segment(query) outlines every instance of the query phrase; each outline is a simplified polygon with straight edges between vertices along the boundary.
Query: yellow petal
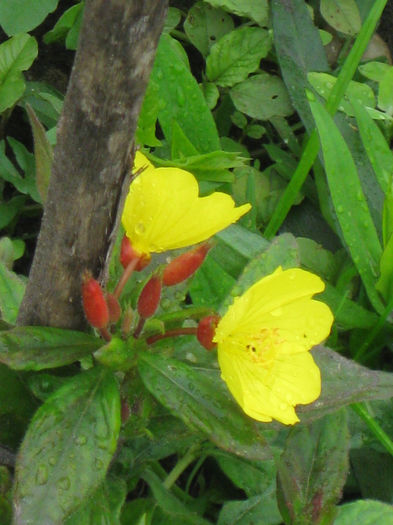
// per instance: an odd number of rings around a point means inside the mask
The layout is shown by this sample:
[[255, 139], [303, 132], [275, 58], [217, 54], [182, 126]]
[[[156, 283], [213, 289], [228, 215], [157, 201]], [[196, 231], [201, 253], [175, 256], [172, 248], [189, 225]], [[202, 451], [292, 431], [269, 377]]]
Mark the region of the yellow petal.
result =
[[[323, 291], [325, 285], [319, 277], [302, 269], [296, 268], [283, 271], [279, 267], [274, 273], [263, 278], [248, 289], [241, 297], [236, 299], [218, 325], [215, 340], [218, 342], [225, 339], [230, 334], [236, 332], [245, 333], [254, 331], [263, 324], [263, 321], [272, 316], [283, 319], [282, 313], [285, 306], [300, 300], [310, 299], [313, 294]], [[325, 316], [326, 324], [332, 321]], [[329, 334], [330, 326], [326, 333]]]
[[139, 151], [136, 151], [134, 159], [133, 172], [136, 173], [140, 171], [154, 170], [155, 169], [152, 163], [138, 150]]
[[215, 193], [207, 197], [198, 198], [199, 186], [193, 175], [186, 171], [176, 168], [159, 168], [155, 169], [149, 167], [132, 182], [126, 201], [122, 217], [122, 222], [126, 232], [135, 250], [140, 253], [161, 252], [191, 245], [205, 240], [235, 221], [250, 209], [249, 204], [236, 208], [233, 199], [228, 195], [221, 193]]
[[285, 424], [294, 424], [299, 420], [293, 407], [300, 403], [309, 403], [315, 400], [320, 394], [320, 372], [309, 353], [304, 353], [291, 356], [276, 361], [273, 367], [269, 370], [260, 365], [254, 363], [237, 352], [232, 352], [220, 344], [218, 350], [218, 358], [223, 378], [232, 394], [247, 415], [259, 421], [270, 421], [274, 419]]

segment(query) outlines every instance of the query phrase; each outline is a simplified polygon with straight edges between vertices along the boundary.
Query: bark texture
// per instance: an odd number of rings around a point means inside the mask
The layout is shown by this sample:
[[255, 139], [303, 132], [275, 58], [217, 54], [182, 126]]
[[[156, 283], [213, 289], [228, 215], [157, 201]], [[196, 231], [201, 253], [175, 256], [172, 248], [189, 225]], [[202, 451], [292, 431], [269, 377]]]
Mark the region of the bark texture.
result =
[[51, 179], [40, 233], [25, 295], [17, 323], [25, 325], [41, 325], [80, 329], [85, 324], [81, 303], [81, 273], [87, 268], [97, 277], [103, 278], [114, 239], [123, 200], [128, 189], [133, 137], [141, 105], [153, 62], [166, 11], [167, 0], [87, 0], [79, 44], [59, 126]]

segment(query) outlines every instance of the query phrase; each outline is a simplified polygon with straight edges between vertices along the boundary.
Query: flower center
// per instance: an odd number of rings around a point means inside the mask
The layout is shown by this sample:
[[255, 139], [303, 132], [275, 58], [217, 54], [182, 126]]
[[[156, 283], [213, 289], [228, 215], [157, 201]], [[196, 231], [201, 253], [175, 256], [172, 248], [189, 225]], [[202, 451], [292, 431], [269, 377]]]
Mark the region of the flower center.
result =
[[249, 357], [253, 362], [261, 364], [266, 368], [270, 368], [275, 360], [279, 346], [284, 341], [280, 337], [277, 329], [270, 329], [264, 328], [259, 331], [259, 333], [247, 338], [247, 342], [245, 349]]

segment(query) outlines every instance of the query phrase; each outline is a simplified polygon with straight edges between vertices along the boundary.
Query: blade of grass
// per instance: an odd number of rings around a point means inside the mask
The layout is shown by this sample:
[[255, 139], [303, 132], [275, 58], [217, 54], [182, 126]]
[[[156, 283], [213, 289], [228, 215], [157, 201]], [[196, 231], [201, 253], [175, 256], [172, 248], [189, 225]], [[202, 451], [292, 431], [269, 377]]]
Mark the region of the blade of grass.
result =
[[371, 431], [379, 441], [383, 445], [387, 452], [393, 456], [393, 443], [389, 437], [376, 421], [371, 415], [367, 407], [367, 403], [356, 403], [350, 406], [354, 411], [366, 424]]
[[354, 161], [345, 141], [329, 113], [316, 99], [310, 101], [310, 105], [318, 130], [324, 158], [325, 170], [330, 192], [342, 233], [343, 238], [363, 282], [369, 298], [376, 311], [380, 313], [384, 312], [384, 306], [376, 291], [375, 287], [382, 250], [375, 227], [368, 208], [367, 202], [362, 189]]
[[[333, 115], [336, 111], [351, 79], [352, 79], [361, 58], [374, 32], [383, 10], [388, 0], [376, 0], [371, 8], [367, 17], [342, 68], [335, 84], [326, 103], [326, 108], [329, 114]], [[318, 154], [319, 148], [319, 143], [317, 132], [313, 131], [308, 140], [297, 168], [281, 199], [277, 205], [273, 214], [264, 232], [264, 236], [269, 239], [274, 236], [285, 219], [297, 196]]]

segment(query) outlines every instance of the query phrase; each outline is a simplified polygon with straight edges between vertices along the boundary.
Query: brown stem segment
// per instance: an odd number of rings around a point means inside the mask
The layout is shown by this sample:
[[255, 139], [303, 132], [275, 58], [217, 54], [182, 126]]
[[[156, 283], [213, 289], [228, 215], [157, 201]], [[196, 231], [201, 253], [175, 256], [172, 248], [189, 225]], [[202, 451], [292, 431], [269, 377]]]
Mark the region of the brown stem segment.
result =
[[111, 341], [111, 336], [109, 332], [107, 327], [103, 327], [105, 328], [100, 328], [99, 331], [100, 334], [103, 339], [108, 342]]
[[166, 332], [162, 334], [158, 334], [151, 336], [146, 339], [147, 344], [153, 344], [158, 341], [166, 338], [179, 336], [184, 335], [196, 335], [197, 331], [197, 327], [183, 327], [185, 328], [180, 328], [169, 330]]
[[140, 318], [134, 332], [133, 337], [137, 339], [140, 335], [142, 331], [146, 321], [146, 319], [142, 317], [140, 317]]

